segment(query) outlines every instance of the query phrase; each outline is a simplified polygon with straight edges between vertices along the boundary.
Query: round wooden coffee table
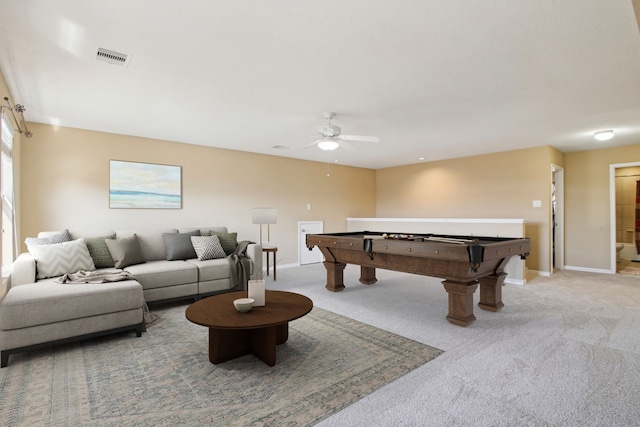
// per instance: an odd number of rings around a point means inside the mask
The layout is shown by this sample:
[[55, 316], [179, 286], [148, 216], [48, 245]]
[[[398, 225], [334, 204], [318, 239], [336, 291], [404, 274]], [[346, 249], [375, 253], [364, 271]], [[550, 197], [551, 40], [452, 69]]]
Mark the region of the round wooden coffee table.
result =
[[313, 307], [312, 301], [305, 296], [290, 292], [265, 290], [265, 307], [254, 307], [246, 313], [239, 313], [232, 304], [235, 299], [247, 297], [247, 291], [240, 291], [222, 294], [202, 299], [190, 305], [186, 310], [185, 314], [187, 319], [192, 322], [209, 328], [209, 359], [211, 363], [218, 364], [248, 354], [253, 354], [270, 366], [274, 366], [276, 362], [276, 346], [287, 341], [288, 337], [288, 323], [309, 313]]

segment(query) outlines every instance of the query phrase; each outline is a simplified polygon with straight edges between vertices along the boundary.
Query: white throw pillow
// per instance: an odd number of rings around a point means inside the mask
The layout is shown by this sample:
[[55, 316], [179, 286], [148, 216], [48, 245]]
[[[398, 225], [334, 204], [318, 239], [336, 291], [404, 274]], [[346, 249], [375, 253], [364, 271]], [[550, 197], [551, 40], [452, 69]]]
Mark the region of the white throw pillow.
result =
[[198, 259], [202, 261], [211, 259], [224, 258], [227, 256], [219, 240], [218, 236], [191, 236], [191, 241], [197, 255]]
[[95, 265], [90, 255], [84, 239], [80, 239], [57, 244], [41, 245], [35, 245], [29, 246], [29, 251], [34, 257], [36, 261], [37, 279], [44, 279], [50, 277], [55, 277], [70, 273], [74, 273], [81, 270], [91, 271], [95, 270]]

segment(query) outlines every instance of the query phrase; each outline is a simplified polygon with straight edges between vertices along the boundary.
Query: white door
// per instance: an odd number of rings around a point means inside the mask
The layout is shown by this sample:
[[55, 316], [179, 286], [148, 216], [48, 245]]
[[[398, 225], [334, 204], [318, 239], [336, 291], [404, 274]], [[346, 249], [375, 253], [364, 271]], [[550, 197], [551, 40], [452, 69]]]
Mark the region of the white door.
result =
[[299, 247], [299, 265], [323, 262], [324, 258], [318, 247], [314, 246], [312, 250], [309, 250], [306, 245], [306, 234], [316, 234], [323, 233], [323, 221], [302, 221], [298, 223]]

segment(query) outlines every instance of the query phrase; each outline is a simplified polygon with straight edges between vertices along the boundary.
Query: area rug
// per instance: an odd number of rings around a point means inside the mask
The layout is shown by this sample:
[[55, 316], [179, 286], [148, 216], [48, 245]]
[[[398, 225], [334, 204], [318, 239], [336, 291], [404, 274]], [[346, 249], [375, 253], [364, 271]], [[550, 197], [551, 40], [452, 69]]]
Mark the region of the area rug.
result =
[[49, 425], [54, 426], [195, 426], [199, 425], [220, 426], [302, 426], [316, 423], [438, 356], [442, 351], [316, 307], [306, 316], [290, 323], [289, 341], [277, 347], [277, 364], [270, 368], [251, 354], [216, 366], [208, 362], [208, 329], [185, 320], [186, 304], [161, 307], [153, 310], [159, 317], [139, 339], [131, 333], [100, 338], [64, 346], [11, 356], [8, 367], [0, 370], [0, 419], [5, 426]]

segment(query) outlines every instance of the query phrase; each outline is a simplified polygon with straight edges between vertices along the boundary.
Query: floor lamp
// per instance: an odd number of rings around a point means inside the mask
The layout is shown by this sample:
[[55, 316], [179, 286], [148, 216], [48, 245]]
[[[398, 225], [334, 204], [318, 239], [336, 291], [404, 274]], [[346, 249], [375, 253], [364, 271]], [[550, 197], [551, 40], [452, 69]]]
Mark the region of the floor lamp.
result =
[[263, 232], [262, 227], [263, 223], [267, 225], [267, 229], [268, 237], [266, 244], [269, 245], [270, 237], [270, 231], [269, 224], [277, 224], [277, 218], [276, 216], [277, 212], [276, 208], [253, 208], [253, 224], [260, 224], [260, 245], [262, 246], [263, 242], [262, 241]]

